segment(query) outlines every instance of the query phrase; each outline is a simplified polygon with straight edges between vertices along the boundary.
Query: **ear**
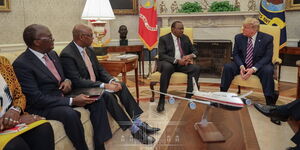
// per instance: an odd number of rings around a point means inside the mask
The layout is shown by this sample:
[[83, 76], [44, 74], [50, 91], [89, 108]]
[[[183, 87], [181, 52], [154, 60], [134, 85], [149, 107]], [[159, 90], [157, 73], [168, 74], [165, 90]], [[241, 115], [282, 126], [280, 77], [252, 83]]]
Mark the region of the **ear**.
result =
[[39, 46], [40, 46], [40, 44], [39, 40], [34, 40], [33, 43], [34, 45]]

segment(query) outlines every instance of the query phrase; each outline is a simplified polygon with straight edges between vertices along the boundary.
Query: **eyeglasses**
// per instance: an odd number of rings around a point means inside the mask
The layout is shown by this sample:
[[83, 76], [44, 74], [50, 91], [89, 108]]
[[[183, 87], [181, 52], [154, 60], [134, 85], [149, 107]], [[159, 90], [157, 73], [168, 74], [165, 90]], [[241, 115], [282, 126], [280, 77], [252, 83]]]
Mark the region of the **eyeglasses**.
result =
[[87, 36], [91, 38], [93, 37], [93, 36], [92, 32], [91, 34], [81, 34]]
[[54, 41], [55, 39], [51, 37], [41, 37], [43, 38], [35, 39], [36, 40], [41, 40], [50, 41]]

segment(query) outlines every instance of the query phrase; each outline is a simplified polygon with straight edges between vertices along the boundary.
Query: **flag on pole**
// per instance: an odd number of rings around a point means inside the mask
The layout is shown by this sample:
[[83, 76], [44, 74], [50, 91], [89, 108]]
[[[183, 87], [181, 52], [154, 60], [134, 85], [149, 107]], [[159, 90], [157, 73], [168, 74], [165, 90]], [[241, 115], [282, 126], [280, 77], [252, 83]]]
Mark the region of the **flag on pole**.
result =
[[157, 17], [156, 4], [156, 0], [140, 0], [139, 3], [139, 32], [139, 36], [142, 41], [146, 47], [150, 50], [151, 50], [155, 47], [157, 43], [158, 33], [157, 28], [158, 30], [157, 23]]
[[287, 37], [286, 34], [285, 12], [285, 8], [284, 1], [276, 0], [261, 0], [260, 7], [260, 12], [259, 19], [261, 24], [265, 24], [273, 26], [279, 26], [281, 30], [280, 37], [280, 49], [286, 46]]

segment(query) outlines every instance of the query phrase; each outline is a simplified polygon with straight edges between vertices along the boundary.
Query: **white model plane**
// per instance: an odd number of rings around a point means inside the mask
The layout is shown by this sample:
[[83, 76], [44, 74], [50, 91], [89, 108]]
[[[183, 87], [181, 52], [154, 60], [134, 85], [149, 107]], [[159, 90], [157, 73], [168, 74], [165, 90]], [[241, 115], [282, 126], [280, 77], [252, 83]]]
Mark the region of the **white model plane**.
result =
[[192, 94], [195, 99], [191, 99], [173, 95], [171, 94], [164, 93], [157, 91], [151, 90], [154, 92], [165, 95], [170, 97], [169, 101], [170, 105], [175, 103], [175, 99], [173, 98], [176, 98], [184, 100], [189, 101], [189, 107], [190, 109], [194, 109], [196, 108], [196, 104], [194, 103], [200, 103], [213, 106], [220, 108], [222, 108], [228, 110], [239, 110], [245, 106], [246, 105], [251, 105], [251, 100], [244, 98], [252, 93], [252, 91], [249, 92], [243, 95], [239, 96], [235, 93], [223, 92], [203, 92], [199, 91], [196, 83], [194, 77], [193, 79], [193, 90]]

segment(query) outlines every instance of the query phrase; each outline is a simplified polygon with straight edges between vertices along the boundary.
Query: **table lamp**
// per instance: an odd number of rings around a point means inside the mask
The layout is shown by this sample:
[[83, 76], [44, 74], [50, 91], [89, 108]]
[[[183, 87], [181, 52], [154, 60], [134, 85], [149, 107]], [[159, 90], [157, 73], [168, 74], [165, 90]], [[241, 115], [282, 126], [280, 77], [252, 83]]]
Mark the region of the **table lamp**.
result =
[[106, 48], [102, 48], [103, 46], [102, 38], [105, 36], [106, 32], [105, 28], [104, 27], [108, 20], [112, 20], [115, 19], [115, 15], [114, 14], [110, 3], [109, 0], [87, 0], [82, 14], [81, 19], [86, 20], [87, 20], [91, 23], [93, 28], [92, 28], [94, 33], [95, 39], [92, 45], [95, 49], [95, 51], [101, 51], [106, 50]]

